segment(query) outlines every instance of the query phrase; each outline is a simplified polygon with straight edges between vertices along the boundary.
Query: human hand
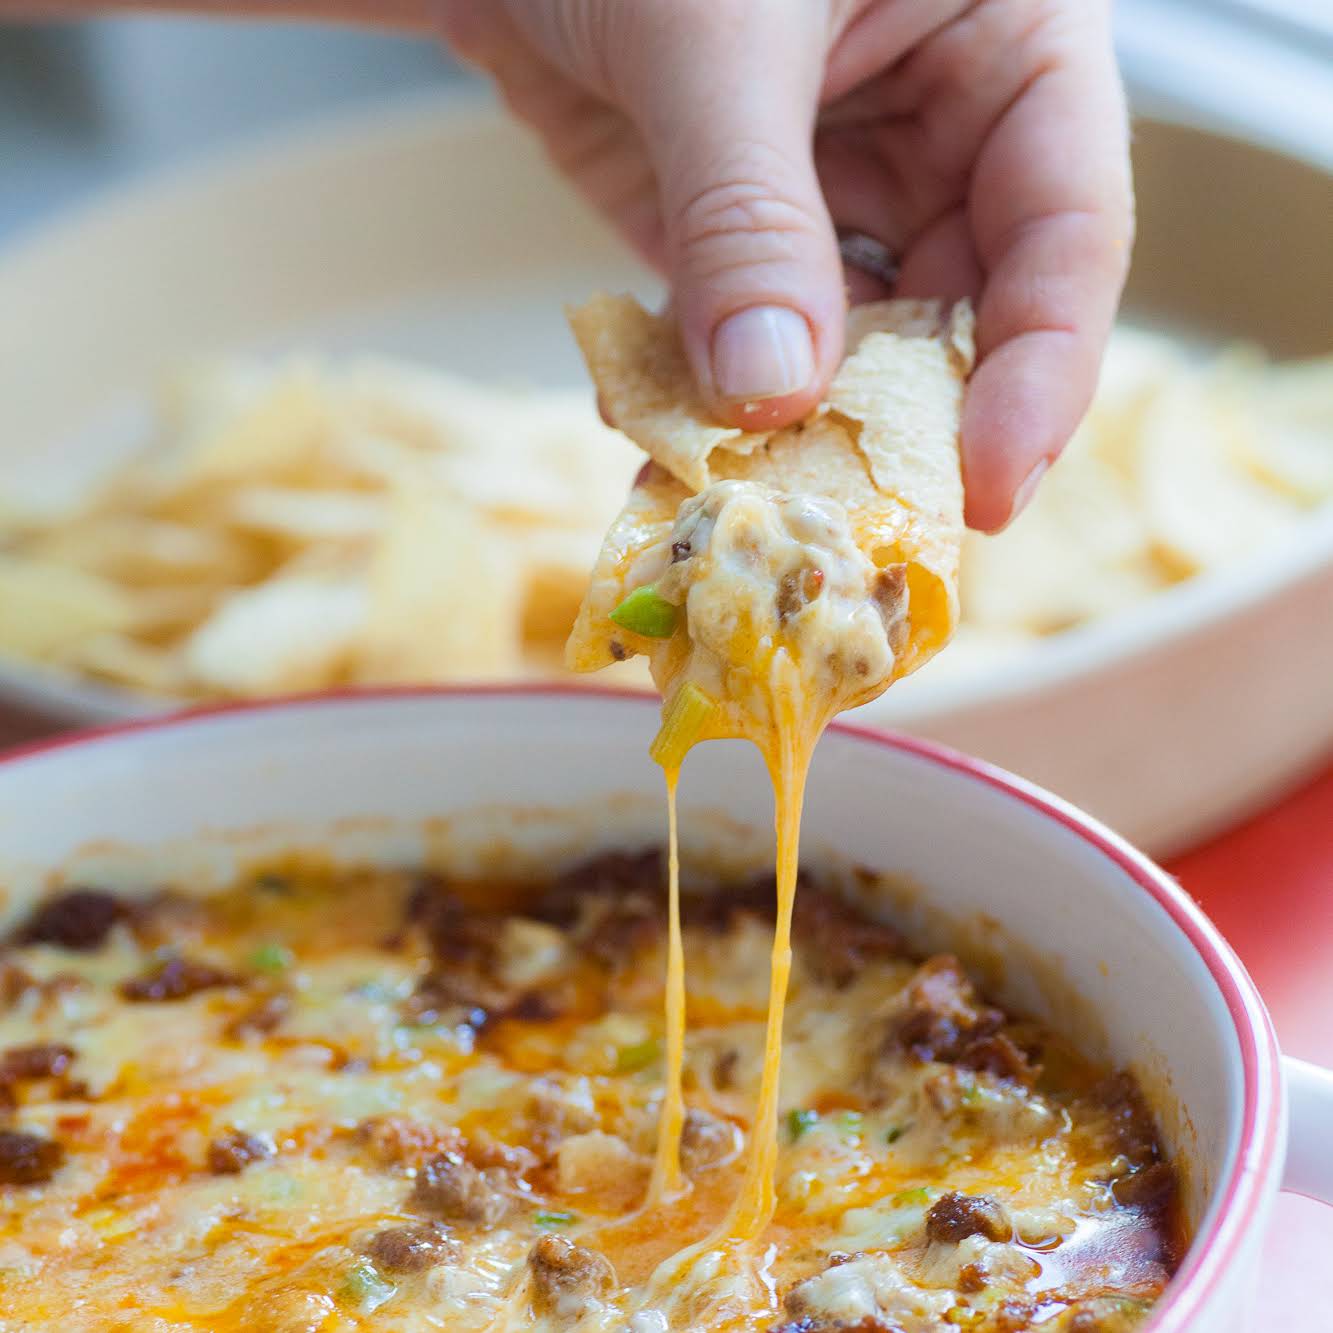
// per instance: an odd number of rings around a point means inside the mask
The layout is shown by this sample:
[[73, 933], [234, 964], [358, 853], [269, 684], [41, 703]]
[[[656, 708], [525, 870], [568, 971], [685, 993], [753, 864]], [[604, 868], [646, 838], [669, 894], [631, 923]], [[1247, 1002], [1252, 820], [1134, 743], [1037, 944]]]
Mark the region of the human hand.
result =
[[[538, 131], [552, 157], [645, 259], [667, 274], [689, 361], [714, 410], [727, 422], [758, 429], [796, 421], [820, 399], [840, 359], [846, 291], [834, 224], [879, 239], [900, 261], [893, 295], [975, 301], [979, 360], [964, 407], [962, 445], [969, 524], [996, 531], [1016, 513], [1069, 437], [1089, 401], [1125, 274], [1133, 229], [1125, 111], [1111, 46], [1108, 0], [486, 0], [443, 0], [445, 34], [460, 54], [492, 73], [511, 109]], [[851, 275], [854, 300], [888, 293], [861, 275]]]

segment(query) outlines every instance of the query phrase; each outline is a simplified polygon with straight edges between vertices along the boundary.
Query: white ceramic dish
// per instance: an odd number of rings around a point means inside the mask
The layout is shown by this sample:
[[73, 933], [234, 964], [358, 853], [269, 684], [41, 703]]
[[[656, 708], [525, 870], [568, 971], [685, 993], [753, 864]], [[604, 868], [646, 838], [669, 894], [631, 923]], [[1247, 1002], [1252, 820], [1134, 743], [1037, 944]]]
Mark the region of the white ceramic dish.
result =
[[[478, 376], [576, 383], [581, 372], [560, 307], [596, 288], [653, 288], [515, 129], [487, 107], [435, 98], [396, 109], [359, 114], [151, 185], [130, 189], [0, 255], [0, 460], [12, 485], [58, 492], [91, 476], [144, 431], [146, 396], [168, 370], [193, 357], [311, 346], [396, 352]], [[1333, 692], [1326, 687], [1333, 645], [1333, 516], [1292, 544], [1237, 572], [1180, 586], [1134, 615], [1048, 641], [1003, 677], [922, 677], [891, 693], [864, 717], [945, 741], [1044, 782], [1159, 854], [1179, 847], [1231, 819], [1325, 757], [1333, 746]], [[1333, 258], [1322, 223], [1333, 210], [1333, 177], [1236, 141], [1150, 122], [1139, 127], [1140, 238], [1129, 313], [1218, 336], [1251, 335], [1282, 354], [1321, 350], [1333, 301]], [[0, 664], [0, 700], [39, 726], [97, 722], [145, 711], [142, 700]], [[1284, 228], [1271, 227], [1273, 199], [1284, 200]]]
[[[1151, 1325], [1157, 1333], [1248, 1333], [1264, 1222], [1280, 1186], [1333, 1201], [1333, 1074], [1290, 1061], [1284, 1069], [1267, 1015], [1242, 966], [1188, 897], [1148, 860], [1070, 807], [999, 771], [922, 743], [839, 726], [822, 741], [813, 769], [805, 816], [806, 860], [837, 857], [920, 885], [920, 911], [897, 902], [897, 917], [925, 943], [965, 945], [984, 913], [987, 948], [1008, 956], [1001, 995], [1140, 1073], [1183, 1172], [1195, 1242]], [[7, 886], [4, 916], [23, 911], [52, 868], [116, 887], [187, 870], [196, 885], [259, 846], [319, 846], [350, 858], [417, 859], [426, 845], [464, 858], [470, 846], [494, 849], [496, 836], [542, 862], [662, 837], [661, 775], [644, 755], [658, 712], [648, 697], [536, 688], [337, 696], [229, 709], [49, 743], [0, 762], [0, 882]], [[682, 791], [686, 844], [769, 848], [771, 796], [755, 751], [735, 743], [704, 746], [688, 761]], [[439, 823], [478, 810], [477, 822]]]

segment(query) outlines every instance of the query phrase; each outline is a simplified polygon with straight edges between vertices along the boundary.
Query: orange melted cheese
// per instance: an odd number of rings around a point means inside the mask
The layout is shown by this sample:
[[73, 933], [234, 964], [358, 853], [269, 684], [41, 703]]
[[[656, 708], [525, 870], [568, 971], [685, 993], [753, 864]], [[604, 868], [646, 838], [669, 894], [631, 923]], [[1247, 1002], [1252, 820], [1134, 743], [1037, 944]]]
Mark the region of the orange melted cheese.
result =
[[[678, 895], [685, 919], [676, 944], [662, 920], [658, 863], [610, 858], [551, 886], [445, 884], [395, 871], [332, 871], [294, 861], [206, 899], [169, 896], [123, 915], [92, 948], [13, 940], [5, 950], [0, 1056], [10, 1109], [0, 1135], [0, 1327], [9, 1330], [259, 1333], [519, 1329], [550, 1333], [703, 1329], [761, 1333], [807, 1312], [894, 1289], [905, 1329], [951, 1328], [947, 1313], [1024, 1292], [1045, 1320], [1106, 1297], [1150, 1300], [1165, 1280], [1172, 1254], [1165, 1214], [1118, 1204], [1113, 1191], [1156, 1154], [1149, 1129], [1126, 1139], [1126, 1104], [1091, 1095], [1096, 1075], [1048, 1034], [1005, 1023], [1013, 1042], [1044, 1045], [1056, 1084], [1012, 1079], [913, 1054], [905, 1043], [913, 995], [946, 979], [966, 1012], [983, 1003], [945, 960], [919, 966], [894, 938], [821, 890], [802, 892], [792, 944], [790, 985], [771, 963], [772, 895], [733, 885]], [[685, 1107], [677, 1184], [656, 1185], [667, 1072], [675, 1060], [663, 985], [671, 957], [689, 959], [688, 1034], [677, 1084]], [[1012, 1221], [1014, 1242], [941, 1244], [926, 1234], [930, 1207], [951, 1188], [996, 1196]], [[862, 1250], [879, 1268], [848, 1270], [855, 1297], [819, 1287], [834, 1255]], [[571, 1243], [568, 1290], [530, 1257], [546, 1240]], [[774, 989], [787, 1001], [781, 1086], [771, 1080], [774, 1013], [764, 1003]], [[60, 1158], [20, 1179], [38, 1143], [56, 1146]], [[960, 1270], [970, 1262], [995, 1274], [982, 1296]]]

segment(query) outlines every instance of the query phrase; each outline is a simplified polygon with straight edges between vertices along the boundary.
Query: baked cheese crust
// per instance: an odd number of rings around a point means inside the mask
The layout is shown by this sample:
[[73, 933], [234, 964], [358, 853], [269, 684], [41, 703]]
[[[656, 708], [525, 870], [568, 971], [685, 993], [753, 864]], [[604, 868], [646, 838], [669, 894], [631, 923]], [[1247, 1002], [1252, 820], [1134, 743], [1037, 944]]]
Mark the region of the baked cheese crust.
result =
[[1179, 1251], [1175, 1179], [1131, 1080], [1094, 1069], [1053, 1035], [988, 1005], [953, 957], [915, 958], [900, 937], [813, 883], [801, 885], [784, 1047], [776, 1212], [757, 1244], [740, 1253], [688, 1250], [724, 1218], [736, 1194], [762, 1061], [772, 923], [772, 881], [684, 894], [688, 981], [683, 1193], [644, 1210], [662, 1098], [664, 929], [659, 855], [604, 855], [544, 886], [460, 883], [406, 871], [336, 869], [292, 858], [209, 898], [162, 890], [135, 900], [68, 888], [37, 909], [0, 954], [0, 1330], [106, 1331], [578, 1330], [914, 1333], [963, 1327], [990, 1333], [1113, 1333], [1135, 1326], [1166, 1283]]

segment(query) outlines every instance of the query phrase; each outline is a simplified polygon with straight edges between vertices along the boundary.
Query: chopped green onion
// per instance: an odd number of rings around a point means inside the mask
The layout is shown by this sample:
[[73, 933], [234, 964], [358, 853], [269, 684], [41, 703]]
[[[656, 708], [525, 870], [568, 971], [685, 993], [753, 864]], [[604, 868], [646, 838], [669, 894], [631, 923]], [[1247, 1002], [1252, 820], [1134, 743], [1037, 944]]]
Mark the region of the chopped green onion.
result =
[[338, 1303], [359, 1313], [371, 1313], [385, 1304], [396, 1292], [396, 1287], [380, 1275], [373, 1265], [363, 1259], [346, 1273], [335, 1294]]
[[622, 628], [645, 637], [660, 639], [670, 638], [675, 630], [680, 609], [657, 593], [653, 585], [645, 585], [633, 590], [610, 614], [611, 621]]
[[897, 1125], [889, 1128], [885, 1137], [887, 1143], [891, 1145], [897, 1142], [904, 1134], [907, 1130], [908, 1126], [904, 1125]]
[[786, 1119], [787, 1131], [792, 1142], [798, 1141], [811, 1127], [818, 1123], [820, 1117], [817, 1111], [810, 1109], [798, 1109], [794, 1108], [788, 1112]]
[[715, 701], [696, 685], [687, 681], [677, 691], [665, 709], [662, 725], [649, 750], [650, 757], [664, 768], [670, 769], [679, 767], [689, 749], [697, 740], [709, 721], [716, 707]]
[[548, 1229], [568, 1226], [578, 1221], [578, 1215], [572, 1212], [555, 1210], [535, 1212], [533, 1219], [535, 1226], [541, 1229]]
[[292, 951], [278, 942], [268, 942], [255, 949], [250, 958], [251, 965], [255, 970], [271, 973], [276, 973], [284, 971], [291, 966], [293, 959]]
[[903, 1207], [914, 1206], [930, 1202], [930, 1190], [926, 1187], [918, 1187], [900, 1191], [892, 1197], [891, 1204], [895, 1207]]
[[850, 1138], [858, 1136], [861, 1132], [863, 1120], [861, 1113], [853, 1110], [841, 1110], [833, 1114], [830, 1118], [840, 1135]]
[[616, 1073], [632, 1073], [643, 1069], [655, 1063], [660, 1057], [662, 1045], [659, 1039], [651, 1038], [641, 1042], [622, 1048], [617, 1052]]

